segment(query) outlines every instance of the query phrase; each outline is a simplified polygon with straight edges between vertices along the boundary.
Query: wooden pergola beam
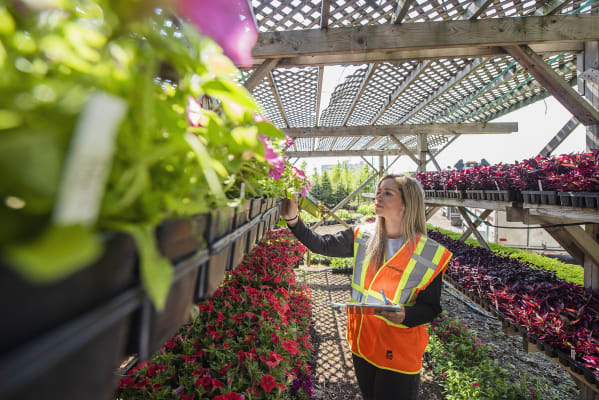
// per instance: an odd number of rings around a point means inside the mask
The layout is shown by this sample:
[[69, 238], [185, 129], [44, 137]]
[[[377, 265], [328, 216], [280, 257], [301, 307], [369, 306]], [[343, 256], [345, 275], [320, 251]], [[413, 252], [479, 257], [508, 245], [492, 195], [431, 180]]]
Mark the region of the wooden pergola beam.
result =
[[546, 157], [554, 151], [573, 131], [579, 124], [579, 121], [574, 117], [572, 117], [548, 143], [538, 154]]
[[485, 11], [495, 0], [476, 0], [467, 8], [463, 18], [472, 20], [476, 19], [485, 12]]
[[401, 148], [405, 154], [406, 154], [418, 165], [420, 162], [420, 160], [403, 144], [399, 139], [392, 135], [390, 135], [391, 140]]
[[378, 67], [378, 63], [374, 63], [369, 65], [367, 70], [361, 83], [359, 89], [354, 98], [346, 115], [345, 116], [341, 125], [344, 126], [346, 125], [361, 96], [365, 90], [377, 67]]
[[321, 3], [321, 13], [320, 28], [324, 30], [324, 29], [328, 29], [328, 22], [330, 11], [330, 0], [322, 0]]
[[398, 2], [396, 10], [394, 14], [393, 20], [393, 24], [402, 24], [403, 20], [407, 14], [409, 10], [410, 7], [414, 1], [415, 0], [398, 0]]
[[400, 86], [395, 89], [393, 93], [389, 96], [370, 122], [373, 126], [382, 116], [393, 104], [406, 90], [411, 84], [418, 80], [421, 75], [434, 61], [426, 60], [418, 64], [403, 81]]
[[279, 61], [279, 58], [274, 58], [265, 60], [262, 64], [255, 69], [250, 77], [245, 81], [244, 85], [247, 90], [251, 92], [255, 87], [259, 85], [266, 76], [275, 68]]
[[[445, 58], [496, 57], [509, 55], [501, 46], [465, 46], [449, 47], [420, 48], [405, 50], [379, 50], [364, 52], [290, 56], [281, 58], [278, 66], [287, 68], [292, 67], [300, 67], [324, 65], [357, 64], [366, 64], [378, 62], [392, 62], [396, 63], [415, 60], [421, 60]], [[547, 42], [529, 45], [537, 54], [573, 53], [579, 52], [584, 49], [584, 43], [580, 41]], [[262, 63], [267, 58], [273, 58], [269, 57], [254, 57], [250, 68], [254, 68]], [[241, 70], [244, 66], [238, 66]]]
[[378, 52], [407, 51], [415, 51], [429, 49], [448, 49], [453, 57], [463, 56], [455, 53], [455, 49], [478, 49], [496, 46], [515, 46], [523, 44], [533, 44], [563, 42], [585, 42], [599, 39], [599, 15], [595, 14], [583, 15], [564, 15], [541, 17], [537, 16], [513, 18], [490, 18], [478, 20], [439, 21], [403, 24], [388, 24], [333, 28], [322, 30], [313, 29], [269, 32], [261, 32], [252, 52], [253, 57], [257, 59], [287, 57], [333, 55]]
[[273, 94], [281, 115], [285, 123], [285, 127], [289, 127], [289, 123], [283, 106], [279, 92], [271, 72], [270, 71], [267, 75], [268, 78], [272, 88]]
[[433, 102], [459, 83], [465, 78], [480, 68], [481, 68], [491, 59], [487, 58], [478, 58], [458, 73], [450, 80], [432, 94], [411, 110], [403, 117], [395, 123], [402, 124], [407, 121], [413, 116], [415, 115], [425, 107]]
[[542, 57], [538, 55], [527, 46], [506, 46], [505, 48], [510, 54], [522, 66], [575, 117], [585, 126], [590, 125], [599, 124], [599, 112], [582, 97], [545, 62]]
[[290, 157], [299, 157], [303, 158], [320, 157], [344, 157], [377, 156], [399, 156], [404, 154], [402, 150], [398, 149], [388, 149], [386, 150], [348, 150], [326, 151], [307, 151], [289, 152], [285, 152], [284, 155]]
[[518, 131], [518, 122], [486, 123], [476, 123], [429, 124], [380, 125], [354, 126], [326, 127], [287, 128], [282, 130], [291, 138], [333, 137], [376, 136], [409, 136], [421, 134], [432, 135], [482, 134], [510, 134]]
[[320, 106], [322, 95], [323, 76], [324, 74], [324, 66], [319, 66], [318, 73], [318, 80], [317, 97], [316, 112], [315, 125], [318, 126], [320, 117]]

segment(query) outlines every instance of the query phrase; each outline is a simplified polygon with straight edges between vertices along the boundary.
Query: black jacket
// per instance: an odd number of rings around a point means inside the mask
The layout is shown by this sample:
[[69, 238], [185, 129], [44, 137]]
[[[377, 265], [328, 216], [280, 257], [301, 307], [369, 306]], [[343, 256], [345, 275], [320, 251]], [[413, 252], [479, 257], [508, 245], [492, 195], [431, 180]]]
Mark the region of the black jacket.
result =
[[[332, 234], [319, 235], [311, 230], [299, 219], [295, 227], [290, 228], [299, 241], [305, 245], [308, 249], [316, 253], [332, 257], [353, 257], [354, 249], [354, 230], [351, 228]], [[442, 276], [440, 273], [423, 291], [419, 293], [414, 305], [405, 307], [405, 318], [403, 325], [410, 327], [416, 326], [431, 322], [442, 310], [440, 303], [442, 284]]]

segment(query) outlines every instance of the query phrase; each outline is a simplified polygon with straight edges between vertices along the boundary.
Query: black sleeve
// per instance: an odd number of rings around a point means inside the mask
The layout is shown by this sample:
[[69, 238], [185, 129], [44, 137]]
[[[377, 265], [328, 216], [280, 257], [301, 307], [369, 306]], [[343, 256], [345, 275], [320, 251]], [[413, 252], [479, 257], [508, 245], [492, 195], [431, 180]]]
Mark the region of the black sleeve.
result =
[[296, 238], [310, 250], [316, 253], [332, 257], [353, 257], [354, 249], [354, 234], [353, 227], [333, 234], [320, 235], [310, 230], [300, 218], [295, 227], [289, 228]]
[[409, 327], [413, 327], [431, 322], [437, 315], [441, 313], [442, 309], [440, 302], [442, 286], [442, 274], [439, 274], [423, 291], [419, 293], [415, 303], [413, 306], [407, 306], [405, 309], [405, 318], [402, 324]]

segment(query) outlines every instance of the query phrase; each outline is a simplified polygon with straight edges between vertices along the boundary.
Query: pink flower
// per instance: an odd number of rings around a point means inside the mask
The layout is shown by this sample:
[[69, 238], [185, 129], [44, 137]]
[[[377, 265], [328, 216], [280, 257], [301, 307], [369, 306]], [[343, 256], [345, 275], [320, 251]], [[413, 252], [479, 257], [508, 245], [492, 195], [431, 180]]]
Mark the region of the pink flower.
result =
[[202, 33], [212, 38], [223, 48], [224, 54], [237, 64], [248, 67], [252, 65], [251, 51], [257, 39], [258, 35], [251, 11], [247, 0], [221, 0], [217, 1], [207, 0], [177, 0], [183, 15], [194, 23]]
[[293, 145], [294, 144], [294, 140], [291, 137], [287, 136], [286, 137], [286, 146], [287, 148]]
[[262, 135], [258, 135], [259, 139], [261, 140], [264, 145], [265, 149], [265, 157], [266, 161], [272, 165], [272, 168], [269, 172], [269, 176], [275, 180], [279, 180], [283, 174], [285, 169], [285, 162], [283, 157], [275, 152], [274, 149], [268, 139]]
[[307, 192], [311, 189], [311, 182], [306, 180], [306, 185], [302, 188], [301, 192], [301, 196], [304, 197], [306, 197]]
[[205, 117], [202, 112], [202, 107], [200, 103], [192, 96], [188, 96], [188, 104], [186, 109], [186, 113], [188, 121], [191, 126], [196, 127], [203, 126], [205, 123]]
[[472, 382], [472, 385], [476, 387], [480, 386], [477, 384], [479, 383], [474, 382]]
[[302, 180], [305, 180], [306, 178], [306, 177], [305, 173], [301, 170], [296, 168], [297, 167], [292, 167], [292, 171], [293, 175], [297, 177]]

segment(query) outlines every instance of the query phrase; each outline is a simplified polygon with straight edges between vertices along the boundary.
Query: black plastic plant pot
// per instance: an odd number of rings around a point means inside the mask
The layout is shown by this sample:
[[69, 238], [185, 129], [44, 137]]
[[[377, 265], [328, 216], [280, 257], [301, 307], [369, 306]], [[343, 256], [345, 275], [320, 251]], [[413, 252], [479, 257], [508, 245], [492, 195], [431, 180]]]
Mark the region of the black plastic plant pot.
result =
[[0, 397], [4, 400], [24, 400], [45, 399], [54, 400], [71, 399], [104, 400], [113, 399], [118, 383], [114, 374], [125, 355], [125, 350], [132, 312], [140, 306], [141, 290], [132, 289], [50, 331], [0, 357], [0, 374], [4, 377], [0, 382]]
[[558, 193], [557, 193], [559, 200], [560, 205], [563, 206], [573, 206], [572, 197], [573, 197], [571, 192], [560, 192]]
[[160, 250], [163, 255], [173, 262], [178, 262], [192, 255], [198, 251], [207, 248], [207, 243], [206, 232], [209, 225], [210, 216], [207, 213], [190, 218], [165, 221], [158, 226], [156, 230], [157, 243]]
[[0, 331], [0, 356], [80, 315], [116, 296], [137, 283], [136, 266], [136, 250], [132, 237], [124, 234], [109, 234], [104, 241], [104, 252], [98, 261], [61, 281], [48, 285], [36, 286], [24, 280], [6, 265], [0, 262], [0, 292], [5, 300], [0, 303], [0, 313], [3, 327]]
[[253, 198], [255, 199], [251, 199], [250, 206], [250, 208], [249, 219], [253, 219], [260, 215], [263, 201], [265, 201], [265, 199], [259, 198]]
[[138, 347], [136, 352], [141, 360], [147, 359], [167, 342], [189, 318], [192, 304], [197, 297], [200, 270], [209, 261], [209, 254], [207, 249], [178, 263], [174, 269], [174, 277], [163, 309], [159, 313], [149, 299], [145, 300], [140, 311], [138, 331]]
[[589, 192], [582, 192], [581, 195], [584, 199], [584, 202], [583, 207], [588, 208], [598, 208], [599, 193]]

